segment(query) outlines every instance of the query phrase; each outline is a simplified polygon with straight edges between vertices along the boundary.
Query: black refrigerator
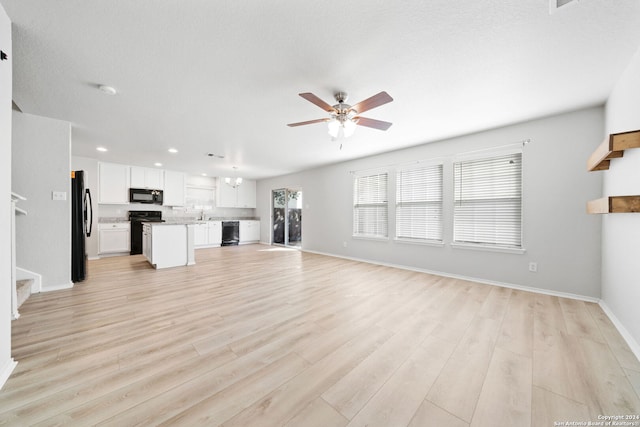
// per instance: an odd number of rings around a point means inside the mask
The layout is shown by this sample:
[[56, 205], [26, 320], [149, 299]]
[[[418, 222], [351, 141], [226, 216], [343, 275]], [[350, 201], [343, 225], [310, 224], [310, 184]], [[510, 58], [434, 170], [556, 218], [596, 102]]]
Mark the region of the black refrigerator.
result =
[[86, 265], [87, 261], [86, 248], [86, 240], [91, 234], [93, 218], [91, 194], [89, 189], [85, 187], [85, 171], [71, 171], [72, 186], [71, 195], [72, 222], [71, 226], [72, 232], [72, 267], [71, 277], [73, 282], [79, 282], [84, 280], [86, 276]]

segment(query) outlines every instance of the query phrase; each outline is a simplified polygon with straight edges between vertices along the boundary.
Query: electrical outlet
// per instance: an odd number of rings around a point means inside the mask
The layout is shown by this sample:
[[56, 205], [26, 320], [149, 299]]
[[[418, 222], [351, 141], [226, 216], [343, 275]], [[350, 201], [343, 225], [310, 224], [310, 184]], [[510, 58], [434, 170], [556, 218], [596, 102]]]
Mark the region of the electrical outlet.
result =
[[537, 262], [530, 262], [529, 265], [529, 271], [532, 272], [537, 272], [537, 267], [538, 269]]
[[52, 200], [57, 201], [65, 201], [67, 198], [67, 193], [65, 192], [61, 192], [53, 191], [52, 194]]
[[345, 241], [343, 241], [343, 247], [346, 248], [347, 246], [347, 242]]

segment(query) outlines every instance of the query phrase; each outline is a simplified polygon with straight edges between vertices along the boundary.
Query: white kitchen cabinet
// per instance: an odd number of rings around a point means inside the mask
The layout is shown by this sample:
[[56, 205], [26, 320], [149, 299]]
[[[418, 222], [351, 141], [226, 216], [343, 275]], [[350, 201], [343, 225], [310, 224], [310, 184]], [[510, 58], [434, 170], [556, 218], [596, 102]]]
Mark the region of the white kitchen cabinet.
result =
[[208, 224], [208, 246], [220, 246], [222, 242], [222, 221], [208, 221], [207, 226]]
[[221, 221], [206, 221], [208, 222], [193, 224], [194, 234], [194, 245], [198, 248], [220, 246], [222, 241], [222, 230]]
[[239, 243], [242, 244], [244, 243], [259, 242], [260, 238], [260, 221], [254, 220], [239, 220]]
[[241, 185], [236, 188], [237, 192], [237, 203], [236, 207], [243, 208], [256, 208], [256, 181], [252, 180], [245, 180]]
[[131, 166], [130, 170], [130, 184], [131, 188], [143, 188], [161, 190], [164, 188], [163, 170], [150, 168], [145, 167]]
[[251, 208], [256, 208], [256, 181], [252, 180], [243, 180], [243, 182], [235, 188], [225, 183], [224, 177], [219, 177], [217, 186], [216, 199], [216, 203], [217, 207]]
[[216, 207], [236, 207], [237, 203], [237, 189], [225, 183], [224, 177], [219, 177], [218, 182], [216, 188]]
[[169, 171], [164, 171], [164, 182], [163, 205], [168, 206], [185, 206], [186, 179], [186, 174], [181, 172]]
[[98, 166], [98, 203], [105, 204], [129, 204], [130, 173], [130, 168], [128, 165], [105, 163], [100, 162]]
[[130, 223], [100, 223], [98, 226], [99, 254], [119, 253], [128, 252], [130, 251]]
[[145, 230], [144, 226], [147, 226], [143, 241], [143, 252], [152, 266], [157, 269], [195, 264], [195, 260], [193, 243], [194, 243], [193, 225], [179, 224], [153, 223], [148, 223], [143, 225], [143, 234]]
[[200, 247], [208, 245], [208, 227], [207, 223], [200, 223], [194, 225], [193, 230], [194, 228], [194, 244], [196, 247]]

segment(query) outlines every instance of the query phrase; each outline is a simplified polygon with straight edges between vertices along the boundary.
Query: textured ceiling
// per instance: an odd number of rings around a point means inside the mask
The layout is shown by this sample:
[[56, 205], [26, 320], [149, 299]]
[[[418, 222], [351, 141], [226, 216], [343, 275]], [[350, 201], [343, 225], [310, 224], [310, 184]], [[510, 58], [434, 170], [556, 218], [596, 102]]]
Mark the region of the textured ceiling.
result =
[[[290, 0], [217, 2], [200, 0], [56, 0], [0, 0], [13, 22], [14, 58], [14, 101], [24, 112], [69, 121], [73, 126], [72, 154], [149, 167], [161, 161], [164, 168], [226, 176], [234, 165], [242, 176], [258, 179], [473, 132], [587, 106], [602, 104], [640, 43], [640, 0], [577, 0], [550, 14], [548, 0], [460, 0], [402, 1], [374, 0], [328, 1]], [[338, 90], [349, 92], [351, 105], [385, 89], [395, 100], [362, 115], [394, 123], [387, 132], [358, 126], [354, 137], [332, 143], [324, 123], [289, 129], [287, 123], [326, 117], [324, 111], [296, 95], [301, 92], [311, 92], [333, 105], [333, 93]], [[96, 88], [103, 83], [118, 90], [117, 96], [107, 96]], [[207, 152], [225, 155], [224, 160], [205, 156]], [[98, 154], [96, 146], [106, 146], [110, 151]], [[176, 155], [166, 152], [171, 146], [180, 150]]]

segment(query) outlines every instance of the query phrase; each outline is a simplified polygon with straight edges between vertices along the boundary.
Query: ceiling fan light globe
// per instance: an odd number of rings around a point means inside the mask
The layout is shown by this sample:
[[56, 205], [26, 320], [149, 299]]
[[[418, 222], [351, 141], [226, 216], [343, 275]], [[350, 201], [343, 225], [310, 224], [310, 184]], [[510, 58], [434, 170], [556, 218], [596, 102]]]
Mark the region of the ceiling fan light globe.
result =
[[340, 126], [340, 122], [335, 119], [333, 119], [328, 122], [328, 134], [334, 138], [337, 138], [338, 136]]
[[346, 120], [343, 124], [344, 130], [344, 137], [346, 138], [350, 137], [354, 133], [356, 125], [355, 122], [349, 119], [350, 120]]
[[229, 177], [225, 177], [225, 183], [227, 184], [231, 184], [231, 178]]
[[235, 181], [235, 184], [238, 185], [242, 184], [243, 180], [242, 177], [237, 177]]

